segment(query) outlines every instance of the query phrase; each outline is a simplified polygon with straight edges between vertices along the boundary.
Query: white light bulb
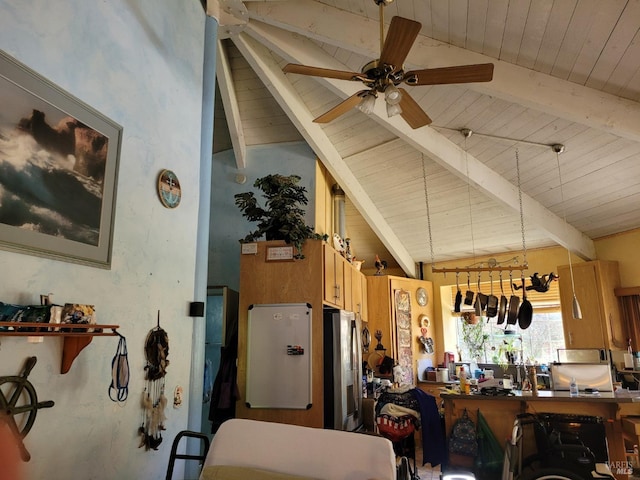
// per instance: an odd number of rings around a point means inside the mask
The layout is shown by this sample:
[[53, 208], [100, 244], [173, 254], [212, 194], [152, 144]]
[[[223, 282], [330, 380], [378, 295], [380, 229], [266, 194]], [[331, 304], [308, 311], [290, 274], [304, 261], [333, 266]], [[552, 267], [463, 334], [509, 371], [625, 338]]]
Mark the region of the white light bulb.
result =
[[356, 107], [362, 112], [368, 115], [373, 112], [376, 98], [375, 94], [370, 93], [366, 93], [360, 102]]
[[387, 103], [387, 113], [388, 117], [391, 117], [402, 113], [402, 108], [397, 104], [391, 104]]
[[398, 88], [395, 85], [391, 84], [386, 87], [385, 92], [385, 101], [388, 103], [386, 104], [395, 105], [399, 104], [402, 98], [402, 94]]

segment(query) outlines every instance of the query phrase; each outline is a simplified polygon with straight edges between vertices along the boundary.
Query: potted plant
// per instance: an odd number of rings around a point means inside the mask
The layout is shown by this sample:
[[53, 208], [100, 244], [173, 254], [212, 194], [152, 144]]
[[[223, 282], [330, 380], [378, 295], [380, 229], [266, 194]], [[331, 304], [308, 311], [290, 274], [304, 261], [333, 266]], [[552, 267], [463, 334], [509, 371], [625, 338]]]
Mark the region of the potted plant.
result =
[[488, 338], [488, 334], [484, 333], [484, 327], [482, 322], [477, 322], [473, 323], [468, 320], [466, 315], [461, 316], [462, 335], [462, 339], [469, 351], [471, 358], [475, 358], [477, 360], [481, 360], [484, 353], [485, 342]]
[[306, 188], [298, 184], [301, 179], [298, 175], [285, 176], [277, 174], [273, 174], [257, 179], [253, 185], [262, 191], [265, 199], [264, 207], [260, 206], [253, 192], [247, 192], [234, 195], [235, 203], [239, 208], [245, 218], [251, 222], [257, 222], [257, 229], [246, 236], [241, 242], [252, 242], [264, 237], [268, 240], [283, 240], [287, 243], [293, 245], [296, 250], [294, 257], [298, 259], [303, 259], [302, 246], [307, 239], [327, 239], [326, 235], [315, 234], [313, 227], [307, 225], [304, 218], [305, 211], [301, 206], [307, 205]]

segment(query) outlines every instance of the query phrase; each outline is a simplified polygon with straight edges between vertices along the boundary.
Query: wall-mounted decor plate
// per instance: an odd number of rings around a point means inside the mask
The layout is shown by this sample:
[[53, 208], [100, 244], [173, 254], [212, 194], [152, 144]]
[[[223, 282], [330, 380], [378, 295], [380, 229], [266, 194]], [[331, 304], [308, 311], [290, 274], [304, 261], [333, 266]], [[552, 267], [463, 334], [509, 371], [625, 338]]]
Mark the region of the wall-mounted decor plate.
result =
[[170, 170], [165, 169], [160, 172], [158, 179], [158, 183], [157, 187], [160, 200], [165, 207], [170, 208], [175, 208], [179, 205], [181, 198], [181, 189], [179, 181], [176, 175]]
[[428, 302], [428, 295], [426, 289], [422, 287], [421, 287], [417, 289], [416, 293], [417, 303], [421, 306], [426, 306]]

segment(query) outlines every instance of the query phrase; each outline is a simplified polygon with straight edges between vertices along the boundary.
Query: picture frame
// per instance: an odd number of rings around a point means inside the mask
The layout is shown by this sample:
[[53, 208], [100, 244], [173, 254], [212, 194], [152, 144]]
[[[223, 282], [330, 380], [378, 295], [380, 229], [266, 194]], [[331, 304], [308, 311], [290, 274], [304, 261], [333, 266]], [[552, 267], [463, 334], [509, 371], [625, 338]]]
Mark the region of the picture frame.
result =
[[0, 127], [0, 249], [110, 269], [116, 198], [117, 175], [122, 137], [122, 127], [7, 54], [0, 49]]

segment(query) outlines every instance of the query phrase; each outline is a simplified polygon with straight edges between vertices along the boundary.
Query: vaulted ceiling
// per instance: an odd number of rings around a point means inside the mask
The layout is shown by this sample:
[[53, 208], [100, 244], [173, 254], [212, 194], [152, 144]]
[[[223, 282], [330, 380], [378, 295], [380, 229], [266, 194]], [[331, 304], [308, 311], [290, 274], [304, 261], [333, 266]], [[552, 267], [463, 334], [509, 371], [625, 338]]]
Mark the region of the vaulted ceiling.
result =
[[[523, 237], [527, 248], [563, 245], [584, 259], [595, 258], [593, 239], [640, 227], [640, 0], [396, 0], [382, 9], [385, 33], [394, 15], [421, 22], [421, 30], [405, 61], [405, 71], [489, 62], [495, 64], [492, 82], [403, 87], [434, 122], [414, 130], [399, 116], [387, 117], [384, 100], [379, 98], [370, 116], [354, 108], [327, 124], [313, 123], [314, 119], [364, 87], [358, 82], [281, 72], [287, 62], [355, 72], [380, 55], [380, 9], [373, 0], [306, 0], [256, 1], [220, 0], [207, 3], [208, 13], [220, 21], [217, 76], [226, 124], [216, 121], [216, 149], [233, 148], [238, 169], [245, 168], [247, 145], [305, 140], [348, 196], [347, 224], [357, 256], [371, 263], [380, 241], [407, 275], [415, 275], [415, 264], [523, 251]], [[564, 145], [563, 153], [555, 153], [551, 145]], [[463, 136], [463, 128], [474, 132]]]

